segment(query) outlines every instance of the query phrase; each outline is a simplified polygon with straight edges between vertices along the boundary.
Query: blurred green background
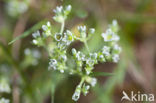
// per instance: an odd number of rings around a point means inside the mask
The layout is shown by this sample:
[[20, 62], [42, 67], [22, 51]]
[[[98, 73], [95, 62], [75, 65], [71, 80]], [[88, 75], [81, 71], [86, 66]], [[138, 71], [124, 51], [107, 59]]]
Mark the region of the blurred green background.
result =
[[[114, 76], [98, 76], [98, 83], [89, 93], [86, 97], [82, 95], [78, 103], [121, 103], [122, 92], [123, 90], [130, 94], [131, 91], [145, 93], [150, 94], [148, 93], [156, 94], [156, 25], [156, 0], [1, 0], [0, 3], [0, 79], [5, 78], [11, 88], [11, 94], [0, 94], [0, 96], [10, 99], [11, 103], [52, 103], [53, 97], [55, 103], [74, 103], [71, 98], [76, 86], [79, 81], [79, 78], [75, 76], [64, 75], [54, 71], [48, 71], [48, 56], [45, 50], [32, 45], [32, 39], [31, 34], [38, 29], [48, 20], [53, 24], [53, 31], [57, 31], [59, 29], [60, 25], [53, 21], [52, 17], [54, 14], [52, 10], [57, 6], [72, 4], [72, 11], [66, 22], [65, 28], [71, 29], [75, 32], [76, 26], [84, 24], [96, 29], [96, 34], [93, 39], [89, 42], [89, 46], [92, 50], [96, 50], [100, 46], [99, 44], [103, 41], [100, 37], [101, 33], [105, 31], [109, 23], [114, 19], [118, 20], [120, 27], [119, 35], [121, 39], [120, 44], [122, 48], [121, 58], [118, 64], [112, 63], [107, 63], [95, 65], [95, 71], [109, 72], [113, 72]], [[24, 34], [25, 38], [18, 40], [9, 46], [8, 43], [16, 37], [23, 34]], [[81, 43], [77, 43], [76, 46], [81, 46]], [[125, 102], [126, 103], [132, 103], [130, 102]]]

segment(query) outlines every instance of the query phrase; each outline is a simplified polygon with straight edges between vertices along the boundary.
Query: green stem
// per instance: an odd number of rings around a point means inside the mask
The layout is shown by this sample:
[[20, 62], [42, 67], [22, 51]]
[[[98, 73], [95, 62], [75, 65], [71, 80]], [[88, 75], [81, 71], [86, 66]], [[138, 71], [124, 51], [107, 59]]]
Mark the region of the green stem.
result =
[[90, 52], [90, 51], [86, 40], [84, 40], [84, 44], [88, 52], [89, 54]]
[[51, 103], [54, 103], [54, 99], [55, 87], [52, 86], [51, 91]]
[[64, 30], [65, 22], [63, 21], [61, 25], [60, 35], [61, 34], [62, 34]]
[[83, 76], [79, 84], [82, 88], [82, 86], [83, 82], [84, 84], [85, 78]]

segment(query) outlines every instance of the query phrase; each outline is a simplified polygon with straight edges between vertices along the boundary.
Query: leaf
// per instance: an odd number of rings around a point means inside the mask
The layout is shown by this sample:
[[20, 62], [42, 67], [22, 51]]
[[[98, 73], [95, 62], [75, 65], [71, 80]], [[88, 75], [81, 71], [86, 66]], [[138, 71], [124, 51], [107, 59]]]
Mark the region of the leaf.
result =
[[94, 72], [89, 75], [94, 76], [113, 76], [114, 74], [114, 73], [102, 72]]
[[44, 20], [36, 24], [31, 28], [19, 36], [18, 36], [12, 40], [12, 41], [8, 43], [9, 45], [20, 39], [24, 38], [37, 30], [41, 28], [42, 25], [46, 23], [46, 20]]

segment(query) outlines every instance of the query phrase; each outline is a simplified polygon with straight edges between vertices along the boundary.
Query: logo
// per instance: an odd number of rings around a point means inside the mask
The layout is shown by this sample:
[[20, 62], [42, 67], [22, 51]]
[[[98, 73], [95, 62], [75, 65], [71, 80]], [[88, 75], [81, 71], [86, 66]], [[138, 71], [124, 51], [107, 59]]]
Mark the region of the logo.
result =
[[146, 102], [144, 101], [148, 102], [147, 101], [151, 102], [154, 101], [155, 97], [154, 99], [154, 94], [141, 94], [139, 90], [138, 93], [134, 93], [132, 90], [130, 95], [128, 95], [125, 91], [121, 92], [123, 93], [123, 98], [122, 96], [121, 101], [125, 100], [132, 101], [137, 101], [135, 102], [139, 101]]

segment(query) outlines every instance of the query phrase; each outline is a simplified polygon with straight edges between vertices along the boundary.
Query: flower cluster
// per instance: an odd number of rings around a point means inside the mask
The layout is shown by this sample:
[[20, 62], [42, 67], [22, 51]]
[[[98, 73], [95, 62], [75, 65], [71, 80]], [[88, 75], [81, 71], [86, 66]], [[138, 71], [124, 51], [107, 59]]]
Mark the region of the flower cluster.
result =
[[64, 9], [63, 6], [56, 7], [56, 9], [54, 9], [54, 13], [56, 14], [53, 18], [54, 20], [61, 23], [64, 22], [71, 10], [71, 5], [67, 5], [69, 6], [66, 6]]
[[[85, 97], [87, 95], [90, 88], [90, 84], [93, 88], [96, 84], [97, 83], [97, 79], [93, 77], [87, 76], [83, 76], [78, 86], [77, 86], [75, 91], [72, 97], [73, 100], [76, 101], [80, 98], [81, 92], [82, 92]], [[86, 82], [86, 83], [85, 84], [85, 82]], [[86, 86], [86, 84], [87, 84], [87, 85]]]
[[1, 80], [0, 78], [0, 93], [6, 92], [4, 93], [10, 93], [11, 91], [11, 90], [6, 79], [2, 78]]
[[[65, 7], [59, 6], [61, 7], [55, 7], [57, 8], [53, 11], [55, 12], [55, 16], [53, 18], [55, 21], [61, 23], [61, 28], [59, 32], [53, 33], [51, 32], [52, 28], [50, 22], [47, 22], [47, 24], [42, 26], [43, 31], [42, 36], [39, 31], [36, 32], [32, 34], [34, 39], [33, 38], [33, 43], [38, 46], [42, 46], [46, 48], [48, 50], [49, 58], [50, 58], [49, 63], [49, 69], [53, 68], [52, 69], [60, 71], [62, 73], [66, 72], [73, 75], [78, 75], [82, 78], [76, 89], [72, 97], [73, 100], [76, 101], [80, 98], [80, 94], [82, 93], [86, 96], [90, 88], [95, 86], [97, 82], [96, 78], [91, 76], [91, 73], [93, 73], [94, 65], [99, 63], [99, 62], [103, 63], [109, 61], [118, 62], [119, 58], [119, 55], [121, 51], [121, 47], [117, 44], [120, 38], [117, 34], [119, 29], [118, 24], [116, 20], [113, 20], [112, 25], [111, 23], [105, 33], [102, 33], [101, 37], [102, 36], [104, 40], [103, 44], [104, 44], [103, 48], [101, 48], [101, 50], [94, 52], [91, 51], [88, 45], [88, 41], [95, 33], [95, 28], [89, 28], [88, 30], [86, 26], [78, 26], [77, 29], [79, 33], [80, 34], [76, 35], [69, 30], [64, 30], [65, 22], [66, 19], [71, 10], [71, 6], [69, 5]], [[75, 41], [79, 41], [83, 43], [86, 50], [86, 52], [84, 52], [75, 48], [71, 48], [72, 55], [68, 53], [70, 45], [70, 44], [74, 42]], [[69, 66], [69, 61], [74, 61], [73, 65], [75, 66]], [[48, 37], [50, 37], [50, 43], [49, 41]], [[46, 40], [47, 41], [49, 42], [47, 44]]]
[[20, 0], [22, 1], [16, 0], [8, 0], [7, 3], [6, 8], [8, 12], [9, 15], [13, 17], [19, 16], [18, 15], [23, 13], [27, 11], [28, 10], [29, 2], [31, 1], [27, 0]]
[[119, 37], [117, 34], [119, 28], [116, 20], [113, 20], [112, 24], [110, 25], [109, 26], [109, 27], [106, 31], [106, 33], [102, 33], [102, 37], [103, 37], [105, 42], [110, 42], [114, 41], [115, 42], [119, 41], [120, 38]]
[[[94, 34], [95, 30], [95, 29], [92, 28], [89, 30], [88, 37], [86, 31], [86, 26], [82, 26], [78, 27], [78, 30], [80, 34], [80, 37], [77, 37], [76, 39], [81, 41], [84, 42], [85, 45], [88, 52], [89, 53], [85, 54], [84, 53], [80, 51], [76, 51], [76, 49], [74, 48], [72, 49], [72, 53], [74, 57], [76, 64], [75, 69], [76, 67], [77, 71], [81, 71], [85, 70], [85, 74], [83, 72], [84, 78], [83, 82], [87, 81], [85, 82], [89, 83], [91, 86], [95, 86], [97, 79], [89, 76], [93, 69], [94, 69], [94, 65], [98, 63], [99, 62], [104, 62], [109, 61], [118, 62], [119, 58], [119, 55], [121, 51], [121, 47], [117, 44], [118, 39], [119, 41], [119, 36], [117, 35], [118, 29], [118, 25], [116, 20], [115, 19], [111, 25], [110, 24], [106, 32], [107, 33], [102, 33], [102, 36], [104, 39], [105, 44], [102, 49], [97, 52], [91, 53], [93, 52], [90, 52], [88, 47], [86, 43], [90, 35]], [[80, 83], [77, 87], [74, 94], [72, 99], [76, 101], [79, 99], [81, 91], [84, 95], [84, 88], [86, 88], [85, 91], [86, 89], [85, 93], [88, 93], [89, 87], [85, 87], [81, 85], [85, 85], [85, 83], [84, 84], [80, 82]]]
[[111, 23], [105, 33], [103, 33], [101, 34], [104, 39], [104, 43], [105, 41], [106, 45], [105, 44], [101, 52], [108, 61], [118, 62], [119, 58], [119, 55], [121, 51], [121, 47], [116, 43], [119, 41], [120, 37], [117, 35], [118, 31], [119, 28], [116, 20], [113, 20], [112, 25]]
[[0, 99], [0, 103], [9, 103], [10, 101], [8, 99], [2, 98]]
[[26, 48], [24, 51], [25, 57], [21, 65], [25, 67], [32, 65], [34, 65], [34, 66], [38, 64], [39, 59], [41, 58], [41, 54], [39, 50], [35, 49]]
[[43, 46], [44, 45], [43, 38], [43, 36], [42, 38], [39, 31], [36, 32], [32, 34], [33, 38], [34, 38], [32, 42], [34, 42], [32, 43], [39, 46]]
[[68, 67], [66, 66], [67, 58], [67, 48], [74, 40], [74, 36], [71, 31], [67, 30], [67, 31], [63, 33], [64, 34], [58, 33], [54, 34], [53, 38], [54, 38], [55, 47], [52, 49], [51, 48], [50, 55], [51, 55], [50, 58], [51, 58], [49, 64], [49, 68], [52, 68], [56, 70], [56, 69], [60, 71], [62, 73], [64, 73], [64, 70]]
[[51, 34], [51, 25], [49, 21], [48, 21], [46, 25], [42, 25], [42, 28], [44, 32], [43, 31], [43, 36], [46, 37], [50, 36]]

